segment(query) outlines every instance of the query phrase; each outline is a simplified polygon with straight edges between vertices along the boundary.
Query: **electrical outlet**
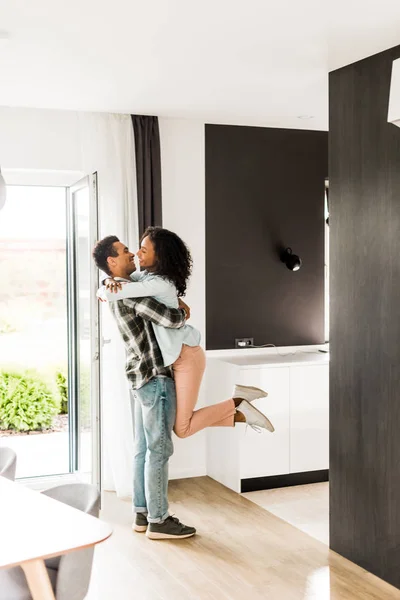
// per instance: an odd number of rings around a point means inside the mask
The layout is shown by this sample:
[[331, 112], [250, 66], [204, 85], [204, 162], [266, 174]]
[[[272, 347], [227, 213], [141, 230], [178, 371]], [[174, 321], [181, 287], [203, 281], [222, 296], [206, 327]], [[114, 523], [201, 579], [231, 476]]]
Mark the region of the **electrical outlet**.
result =
[[236, 338], [235, 341], [235, 348], [241, 348], [250, 347], [254, 345], [254, 338]]

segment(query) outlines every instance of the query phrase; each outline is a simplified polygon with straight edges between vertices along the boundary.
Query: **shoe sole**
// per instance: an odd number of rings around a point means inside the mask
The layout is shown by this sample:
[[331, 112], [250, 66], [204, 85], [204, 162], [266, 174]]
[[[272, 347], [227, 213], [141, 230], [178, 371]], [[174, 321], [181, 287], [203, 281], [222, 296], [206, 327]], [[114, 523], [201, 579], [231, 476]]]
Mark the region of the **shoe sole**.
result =
[[275, 429], [271, 422], [265, 414], [260, 411], [254, 406], [252, 404], [252, 409], [258, 413], [262, 418], [266, 420], [269, 427], [266, 427], [267, 430], [272, 433], [276, 430]]
[[259, 397], [250, 401], [251, 402], [252, 402], [257, 399], [262, 398], [264, 398], [268, 396], [268, 392], [266, 392], [263, 390], [257, 387], [251, 386], [245, 386], [241, 384], [236, 384], [237, 387], [243, 387], [258, 393], [260, 393]]
[[147, 526], [138, 525], [134, 525], [133, 524], [132, 529], [136, 532], [142, 533], [147, 531]]
[[147, 531], [146, 536], [150, 539], [156, 540], [169, 539], [185, 539], [193, 536], [197, 533], [195, 532], [191, 533], [182, 535], [176, 535], [163, 533], [155, 532], [151, 532]]

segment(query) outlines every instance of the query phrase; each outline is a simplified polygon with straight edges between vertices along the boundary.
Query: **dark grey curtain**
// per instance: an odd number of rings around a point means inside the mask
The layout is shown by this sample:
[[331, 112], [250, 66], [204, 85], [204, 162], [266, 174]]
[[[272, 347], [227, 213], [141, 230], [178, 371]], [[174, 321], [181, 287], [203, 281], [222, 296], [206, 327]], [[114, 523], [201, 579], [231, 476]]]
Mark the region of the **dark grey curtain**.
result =
[[158, 118], [153, 116], [131, 115], [134, 130], [137, 177], [138, 212], [139, 230], [139, 235], [141, 235], [147, 226], [162, 225], [161, 169], [160, 140]]

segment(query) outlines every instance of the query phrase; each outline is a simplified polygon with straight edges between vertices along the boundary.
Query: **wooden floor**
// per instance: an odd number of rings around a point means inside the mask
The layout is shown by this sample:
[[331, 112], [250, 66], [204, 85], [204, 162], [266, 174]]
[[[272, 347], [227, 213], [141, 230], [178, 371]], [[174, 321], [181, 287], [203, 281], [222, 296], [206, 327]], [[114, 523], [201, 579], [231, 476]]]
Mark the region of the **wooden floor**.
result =
[[329, 482], [323, 482], [314, 484], [293, 486], [283, 488], [257, 491], [242, 494], [242, 495], [266, 510], [329, 546]]
[[379, 600], [400, 599], [399, 591], [329, 550], [327, 546], [316, 540], [243, 497], [231, 491], [207, 477], [173, 481], [170, 485], [171, 509], [183, 522], [197, 527], [198, 535], [190, 539], [177, 541], [150, 541], [144, 535], [131, 532], [132, 515], [130, 502], [117, 499], [115, 494], [107, 493], [101, 517], [114, 525], [114, 533], [111, 539], [96, 549], [92, 584], [88, 600], [134, 599], [147, 600], [231, 599], [244, 600]]

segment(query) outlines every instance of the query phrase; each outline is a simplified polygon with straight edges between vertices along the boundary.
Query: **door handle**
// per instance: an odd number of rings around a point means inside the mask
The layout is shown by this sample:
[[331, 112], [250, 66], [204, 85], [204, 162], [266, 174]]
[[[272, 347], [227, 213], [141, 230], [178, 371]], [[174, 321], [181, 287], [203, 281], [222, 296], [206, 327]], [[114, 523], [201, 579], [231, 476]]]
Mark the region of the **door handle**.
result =
[[111, 343], [111, 341], [113, 340], [109, 339], [102, 338], [102, 344], [103, 346], [107, 344]]

